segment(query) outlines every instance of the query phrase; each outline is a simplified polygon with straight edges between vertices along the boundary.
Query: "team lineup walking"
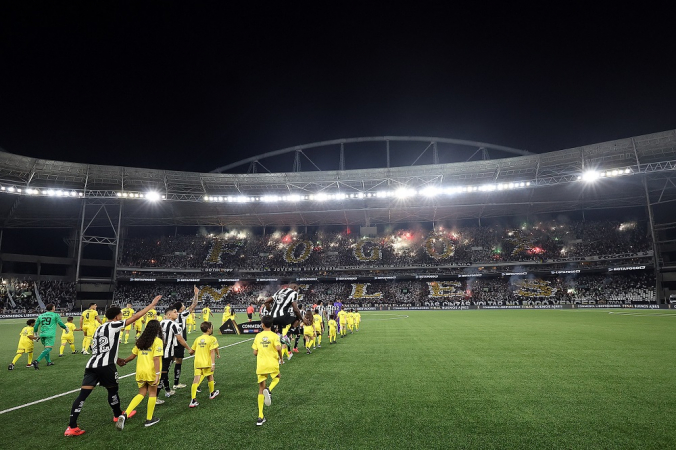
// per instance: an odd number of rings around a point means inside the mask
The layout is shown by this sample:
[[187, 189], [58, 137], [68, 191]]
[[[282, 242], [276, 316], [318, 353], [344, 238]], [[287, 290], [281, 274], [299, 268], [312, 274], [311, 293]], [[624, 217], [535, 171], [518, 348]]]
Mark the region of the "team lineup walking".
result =
[[[212, 321], [214, 314], [208, 304], [204, 305], [198, 318], [195, 313], [199, 300], [199, 289], [195, 285], [193, 299], [187, 307], [180, 301], [165, 307], [163, 320], [155, 308], [163, 296], [156, 296], [151, 303], [136, 312], [129, 302], [124, 309], [113, 305], [100, 316], [94, 302], [84, 311], [76, 328], [73, 317], [68, 317], [64, 323], [51, 304], [46, 306], [47, 311], [36, 319], [29, 319], [21, 331], [16, 355], [7, 368], [12, 371], [23, 354], [27, 356], [26, 366], [38, 370], [42, 359], [47, 360], [47, 366], [55, 365], [50, 358], [57, 326], [63, 328], [59, 357], [63, 357], [65, 348], [69, 345], [72, 355], [78, 354], [75, 344], [75, 332], [83, 332], [81, 354], [88, 356], [79, 393], [72, 403], [69, 422], [64, 435], [69, 437], [83, 435], [86, 431], [80, 427], [79, 420], [91, 393], [99, 385], [106, 389], [108, 403], [112, 411], [112, 423], [121, 432], [137, 413], [136, 409], [147, 397], [146, 418], [142, 423], [143, 427], [152, 427], [162, 419], [155, 415], [156, 407], [168, 401], [173, 402], [178, 390], [189, 387], [180, 380], [184, 358], [194, 358], [194, 374], [190, 387], [190, 397], [185, 406], [191, 408], [198, 408], [202, 382], [207, 379], [209, 405], [221, 394], [216, 388], [216, 361], [221, 357], [218, 339], [214, 334], [218, 329]], [[256, 362], [255, 376], [258, 387], [256, 427], [265, 424], [264, 407], [272, 406], [272, 392], [281, 381], [280, 366], [290, 361], [298, 349], [300, 338], [307, 356], [322, 347], [322, 336], [328, 335], [330, 344], [336, 344], [336, 332], [339, 328], [344, 338], [344, 330], [358, 331], [359, 313], [342, 309], [342, 304], [330, 308], [331, 315], [321, 301], [314, 305], [299, 305], [299, 287], [293, 284], [283, 286], [270, 296], [261, 298], [259, 314], [261, 331], [256, 335], [251, 346]], [[136, 359], [135, 378], [139, 392], [130, 400], [120, 398], [117, 366], [122, 367]], [[221, 328], [231, 321], [236, 327], [234, 308], [228, 303], [223, 312]], [[39, 340], [45, 348], [37, 358], [33, 358], [34, 342]], [[255, 307], [252, 302], [247, 308], [248, 323], [253, 323]], [[133, 344], [131, 350], [122, 352], [127, 356], [119, 355], [121, 346]], [[196, 330], [200, 335], [190, 342], [187, 336]], [[174, 370], [170, 381], [170, 369], [173, 364]], [[129, 340], [133, 328], [135, 339]]]

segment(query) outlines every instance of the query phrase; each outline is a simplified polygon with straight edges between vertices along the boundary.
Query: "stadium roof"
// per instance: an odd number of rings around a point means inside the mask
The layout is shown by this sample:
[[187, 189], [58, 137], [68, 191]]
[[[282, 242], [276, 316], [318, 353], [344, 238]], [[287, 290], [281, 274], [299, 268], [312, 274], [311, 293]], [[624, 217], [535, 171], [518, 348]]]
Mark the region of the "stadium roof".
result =
[[[376, 169], [240, 174], [200, 173], [82, 164], [40, 159], [0, 152], [0, 214], [5, 218], [2, 227], [79, 227], [83, 201], [92, 205], [123, 204], [122, 226], [191, 225], [237, 227], [347, 225], [440, 221], [560, 212], [576, 210], [646, 206], [645, 180], [652, 203], [676, 201], [676, 130], [672, 130], [558, 151], [499, 159]], [[145, 197], [151, 192], [158, 197], [156, 202]]]

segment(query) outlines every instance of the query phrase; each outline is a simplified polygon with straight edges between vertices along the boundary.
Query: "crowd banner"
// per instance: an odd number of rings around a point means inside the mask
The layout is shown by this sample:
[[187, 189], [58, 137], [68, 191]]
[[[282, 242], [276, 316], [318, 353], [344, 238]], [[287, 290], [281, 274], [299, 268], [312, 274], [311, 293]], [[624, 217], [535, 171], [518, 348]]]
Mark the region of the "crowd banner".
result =
[[221, 277], [217, 278], [190, 278], [128, 277], [122, 276], [117, 278], [118, 281], [127, 282], [191, 283], [207, 284], [247, 282], [270, 283], [313, 282], [319, 283], [344, 282], [355, 282], [366, 283], [371, 282], [429, 280], [449, 281], [474, 278], [529, 277], [550, 277], [560, 275], [592, 274], [614, 272], [652, 270], [652, 264], [630, 266], [604, 267], [585, 269], [558, 269], [554, 270], [543, 267], [525, 271], [512, 272], [494, 271], [472, 271], [468, 273], [446, 274], [403, 274], [367, 276], [363, 275], [327, 276], [300, 276], [293, 274], [274, 276], [248, 277], [243, 275], [238, 277], [226, 278]]
[[45, 305], [43, 301], [39, 292], [38, 286], [38, 282], [34, 284], [34, 289], [37, 301], [38, 301], [38, 304], [43, 311], [45, 309]]
[[16, 307], [16, 303], [14, 302], [13, 297], [9, 289], [7, 289], [7, 293], [9, 301], [12, 307]]

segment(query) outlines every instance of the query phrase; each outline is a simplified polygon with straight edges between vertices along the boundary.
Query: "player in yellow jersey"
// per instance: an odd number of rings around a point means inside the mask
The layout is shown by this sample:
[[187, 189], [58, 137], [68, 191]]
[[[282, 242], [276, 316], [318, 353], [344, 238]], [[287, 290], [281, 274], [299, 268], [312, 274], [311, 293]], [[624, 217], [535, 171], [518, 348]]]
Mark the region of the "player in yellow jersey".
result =
[[355, 333], [354, 332], [354, 310], [352, 309], [351, 308], [347, 314], [347, 327], [351, 334]]
[[335, 319], [335, 315], [331, 313], [330, 318], [330, 319], [328, 323], [329, 332], [328, 330], [329, 344], [336, 343], [337, 331], [337, 323]]
[[359, 327], [361, 320], [361, 315], [356, 308], [354, 313], [355, 323], [355, 327], [356, 331], [359, 331]]
[[145, 317], [140, 317], [133, 325], [135, 333], [135, 339], [138, 339], [142, 333], [145, 322]]
[[[276, 387], [280, 380], [279, 365], [279, 361], [282, 357], [280, 340], [276, 333], [271, 331], [273, 320], [272, 316], [265, 316], [261, 319], [263, 331], [257, 334], [252, 345], [253, 352], [257, 359], [257, 364], [256, 373], [259, 386], [258, 403], [258, 412], [257, 427], [262, 425], [267, 421], [264, 417], [263, 410], [264, 406], [270, 406], [272, 398], [271, 391]], [[272, 379], [269, 388], [266, 388], [266, 382], [269, 375]]]
[[186, 320], [186, 324], [188, 329], [188, 334], [190, 334], [196, 327], [195, 316], [194, 312], [191, 312]]
[[338, 321], [340, 326], [340, 330], [341, 338], [345, 337], [347, 333], [347, 313], [342, 308], [338, 313]]
[[108, 320], [105, 315], [105, 311], [102, 311], [100, 315], [101, 317], [100, 322], [97, 326], [97, 328], [101, 325], [102, 325], [108, 321]]
[[139, 392], [131, 401], [129, 405], [123, 413], [124, 419], [120, 427], [120, 420], [117, 421], [119, 430], [124, 428], [124, 421], [136, 414], [135, 408], [141, 403], [147, 393], [149, 394], [146, 421], [143, 426], [149, 427], [159, 422], [160, 418], [153, 418], [154, 409], [157, 402], [157, 388], [160, 380], [161, 360], [163, 353], [163, 342], [161, 338], [162, 332], [161, 327], [159, 322], [155, 320], [148, 323], [145, 330], [137, 340], [130, 356], [124, 359], [125, 364], [137, 357], [136, 374], [136, 379], [139, 390]]
[[206, 306], [202, 309], [201, 316], [203, 322], [209, 322], [212, 314], [210, 309], [207, 304], [207, 306]]
[[34, 332], [35, 319], [28, 319], [26, 323], [27, 326], [22, 329], [20, 333], [20, 339], [18, 345], [16, 354], [13, 360], [8, 366], [8, 370], [13, 370], [16, 363], [23, 354], [26, 354], [28, 359], [28, 363], [26, 367], [32, 367], [34, 344], [35, 337]]
[[195, 357], [194, 366], [194, 371], [195, 375], [191, 389], [192, 398], [189, 407], [193, 408], [199, 405], [196, 399], [197, 390], [204, 378], [208, 376], [208, 385], [210, 393], [209, 398], [212, 399], [219, 395], [219, 391], [214, 389], [215, 384], [213, 374], [215, 370], [215, 364], [216, 354], [218, 347], [218, 341], [213, 335], [213, 325], [209, 322], [202, 322], [200, 328], [203, 334], [195, 339], [191, 348], [194, 352]]
[[[133, 308], [131, 303], [127, 303], [126, 308], [121, 309], [123, 317], [125, 321], [133, 316], [135, 312]], [[124, 332], [125, 332], [124, 343], [127, 344], [129, 339], [130, 332], [132, 327], [132, 324], [130, 324], [125, 327]], [[137, 322], [134, 323], [138, 323], [138, 320]]]
[[303, 319], [303, 327], [304, 341], [307, 354], [311, 354], [310, 348], [312, 347], [315, 341], [316, 336], [316, 332], [314, 324], [314, 318], [310, 310], [305, 312]]
[[80, 320], [80, 328], [83, 331], [82, 354], [87, 355], [89, 354], [88, 350], [91, 344], [97, 326], [100, 322], [96, 308], [96, 303], [90, 303], [89, 308], [82, 313]]
[[154, 308], [153, 308], [147, 312], [144, 318], [146, 325], [152, 320], [156, 320], [161, 321], [161, 319], [158, 314], [156, 309]]
[[66, 344], [70, 344], [71, 353], [76, 355], [77, 351], [75, 348], [74, 341], [74, 332], [83, 330], [76, 328], [73, 322], [73, 317], [68, 317], [66, 324], [67, 330], [62, 330], [61, 343], [59, 357], [62, 357]]
[[231, 310], [231, 305], [229, 304], [227, 304], [223, 311], [222, 320], [222, 324], [224, 324], [227, 320], [231, 319], [232, 315]]
[[322, 318], [319, 312], [319, 309], [315, 309], [313, 318], [314, 320], [314, 326], [316, 333], [316, 339], [314, 348], [321, 348], [321, 344], [322, 336], [324, 330], [324, 326]]

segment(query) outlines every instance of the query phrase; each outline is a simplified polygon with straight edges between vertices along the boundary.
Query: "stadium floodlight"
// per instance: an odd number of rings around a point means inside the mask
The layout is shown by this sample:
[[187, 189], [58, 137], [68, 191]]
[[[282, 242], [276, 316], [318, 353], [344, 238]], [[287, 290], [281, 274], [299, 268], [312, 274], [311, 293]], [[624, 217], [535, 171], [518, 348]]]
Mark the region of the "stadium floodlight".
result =
[[624, 173], [626, 174], [630, 174], [631, 173], [631, 169], [630, 168], [626, 168], [628, 169], [625, 169]]
[[415, 195], [416, 193], [417, 192], [413, 189], [407, 188], [402, 187], [395, 190], [394, 195], [396, 198], [401, 199], [407, 198]]
[[596, 181], [599, 177], [599, 172], [598, 172], [594, 170], [590, 170], [585, 172], [584, 172], [582, 176], [582, 179], [587, 182], [592, 182]]
[[315, 195], [315, 199], [318, 201], [325, 201], [329, 199], [329, 197], [326, 193], [322, 192], [319, 193]]
[[160, 195], [157, 191], [146, 192], [145, 197], [146, 199], [152, 202], [159, 201], [160, 199]]
[[420, 193], [421, 194], [426, 197], [433, 197], [437, 196], [440, 192], [439, 188], [435, 186], [428, 186], [421, 190]]
[[265, 195], [260, 197], [260, 201], [267, 203], [272, 203], [276, 202], [280, 200], [279, 196], [273, 195]]
[[381, 198], [386, 198], [390, 196], [390, 193], [387, 191], [379, 191], [376, 193], [376, 197]]
[[7, 190], [11, 193], [13, 193], [15, 190], [16, 189], [12, 186], [10, 186]]

